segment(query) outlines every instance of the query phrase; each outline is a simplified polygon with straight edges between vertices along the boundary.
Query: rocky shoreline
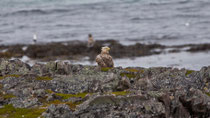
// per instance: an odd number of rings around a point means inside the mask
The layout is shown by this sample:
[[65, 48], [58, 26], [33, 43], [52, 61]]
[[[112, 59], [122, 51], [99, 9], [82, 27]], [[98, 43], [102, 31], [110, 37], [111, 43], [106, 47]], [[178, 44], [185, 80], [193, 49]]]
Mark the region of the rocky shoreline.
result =
[[133, 67], [125, 68], [118, 67], [112, 68], [99, 68], [95, 66], [74, 65], [63, 62], [56, 62], [52, 61], [45, 64], [37, 64], [30, 66], [17, 59], [13, 60], [1, 59], [0, 62], [0, 117], [11, 118], [19, 117], [32, 118], [42, 117], [51, 118], [97, 118], [102, 117], [111, 118], [115, 117], [130, 118], [192, 118], [197, 117], [206, 118], [210, 117], [210, 67], [204, 67], [199, 71], [171, 68], [160, 67], [146, 68], [131, 68]]
[[158, 44], [143, 44], [137, 43], [133, 45], [126, 46], [121, 44], [117, 41], [113, 40], [105, 40], [101, 41], [96, 41], [94, 46], [93, 47], [89, 47], [87, 46], [87, 42], [76, 41], [47, 43], [46, 44], [24, 45], [18, 44], [20, 45], [1, 45], [0, 48], [0, 57], [3, 58], [12, 58], [10, 57], [19, 58], [20, 58], [24, 56], [30, 57], [28, 58], [41, 61], [45, 61], [66, 60], [80, 60], [83, 58], [88, 57], [89, 61], [94, 61], [97, 54], [99, 54], [101, 50], [101, 47], [105, 46], [109, 46], [111, 48], [110, 53], [113, 57], [114, 58], [136, 57], [145, 56], [164, 53], [171, 53], [184, 51], [191, 52], [207, 51], [210, 50], [210, 44], [191, 44], [187, 45], [171, 46], [166, 46]]

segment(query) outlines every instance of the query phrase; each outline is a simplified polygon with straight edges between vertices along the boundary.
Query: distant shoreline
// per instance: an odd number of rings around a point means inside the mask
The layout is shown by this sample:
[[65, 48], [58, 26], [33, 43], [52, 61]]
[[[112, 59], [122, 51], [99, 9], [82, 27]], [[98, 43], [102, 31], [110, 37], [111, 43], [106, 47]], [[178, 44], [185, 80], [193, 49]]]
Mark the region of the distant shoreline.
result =
[[94, 60], [96, 55], [99, 54], [102, 46], [108, 46], [111, 48], [110, 53], [115, 59], [119, 58], [134, 57], [148, 56], [151, 55], [165, 53], [170, 53], [186, 51], [187, 52], [199, 52], [206, 51], [210, 50], [210, 44], [190, 44], [186, 45], [170, 46], [166, 46], [158, 44], [143, 44], [137, 43], [133, 45], [130, 45], [126, 46], [121, 44], [117, 41], [113, 40], [102, 40], [100, 41], [96, 41], [95, 45], [91, 48], [87, 47], [87, 43], [83, 41], [77, 41], [59, 42], [55, 42], [42, 44], [28, 45], [21, 44], [13, 45], [0, 45], [0, 57], [3, 58], [20, 58], [24, 56], [27, 56], [32, 59], [37, 59], [45, 61], [51, 61], [59, 59], [64, 60], [68, 59], [79, 60], [80, 58], [89, 57], [89, 60], [92, 61]]

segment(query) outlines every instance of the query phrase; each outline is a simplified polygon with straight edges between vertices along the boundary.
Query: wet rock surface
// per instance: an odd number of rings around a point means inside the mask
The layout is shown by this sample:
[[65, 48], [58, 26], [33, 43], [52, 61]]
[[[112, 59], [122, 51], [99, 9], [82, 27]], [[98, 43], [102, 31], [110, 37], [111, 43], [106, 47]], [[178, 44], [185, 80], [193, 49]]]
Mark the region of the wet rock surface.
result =
[[87, 42], [76, 41], [64, 42], [57, 42], [44, 44], [28, 45], [14, 45], [6, 46], [2, 45], [0, 46], [0, 50], [2, 50], [0, 53], [0, 57], [10, 58], [13, 57], [22, 57], [25, 55], [32, 59], [40, 59], [45, 61], [61, 59], [61, 60], [68, 59], [72, 59], [77, 60], [84, 57], [89, 57], [89, 60], [95, 60], [96, 55], [98, 55], [101, 51], [101, 47], [105, 46], [109, 46], [111, 49], [111, 55], [115, 58], [128, 57], [143, 56], [155, 54], [159, 54], [161, 52], [155, 51], [153, 50], [157, 48], [162, 49], [166, 46], [164, 46], [157, 44], [153, 44], [147, 45], [136, 43], [138, 44], [127, 46], [125, 46], [114, 40], [107, 40], [103, 41], [96, 41], [94, 45], [95, 46], [89, 47], [88, 46]]
[[63, 60], [68, 59], [75, 60], [79, 60], [82, 58], [88, 57], [90, 61], [96, 60], [95, 59], [96, 55], [100, 54], [101, 48], [101, 47], [105, 46], [109, 46], [111, 48], [110, 53], [113, 57], [113, 58], [134, 57], [146, 56], [151, 55], [165, 53], [171, 53], [185, 51], [193, 53], [193, 52], [197, 52], [206, 51], [210, 50], [210, 44], [188, 44], [184, 45], [168, 46], [157, 44], [144, 44], [138, 43], [131, 45], [125, 46], [127, 45], [122, 45], [122, 44], [115, 40], [100, 40], [95, 42], [94, 46], [90, 47], [89, 48], [87, 42], [78, 41], [60, 42], [55, 42], [43, 44], [25, 45], [20, 44], [16, 45], [0, 45], [0, 57], [5, 58], [12, 58], [10, 57], [20, 58], [24, 56], [26, 56], [32, 59], [37, 59], [41, 61], [54, 61], [58, 59]]
[[[36, 117], [57, 118], [97, 118], [102, 117], [111, 118], [115, 117], [130, 118], [182, 118], [197, 117], [206, 118], [210, 117], [210, 67], [204, 67], [199, 71], [171, 68], [160, 67], [150, 68], [123, 68], [119, 67], [113, 68], [99, 68], [95, 66], [74, 65], [62, 62], [49, 62], [46, 64], [36, 64], [32, 67], [18, 60], [11, 60], [1, 59], [0, 62], [1, 73], [0, 82], [0, 117], [11, 117], [15, 114], [17, 117], [18, 110], [26, 110], [33, 109], [37, 115], [31, 115], [30, 118]], [[29, 117], [24, 111], [20, 111], [20, 116]], [[14, 112], [8, 112], [10, 107]]]
[[74, 60], [79, 60], [86, 57], [91, 61], [95, 60], [96, 55], [100, 54], [101, 48], [101, 47], [105, 46], [109, 46], [111, 48], [110, 53], [113, 57], [114, 58], [135, 57], [146, 56], [156, 54], [167, 53], [182, 52], [180, 51], [195, 52], [206, 51], [210, 50], [210, 44], [191, 44], [172, 46], [166, 46], [158, 44], [142, 44], [138, 43], [131, 45], [126, 46], [121, 44], [117, 41], [113, 40], [102, 40], [100, 41], [96, 41], [93, 47], [88, 47], [88, 46], [87, 42], [76, 41], [64, 42], [54, 42], [45, 44], [25, 45], [11, 45], [7, 46], [3, 45], [0, 46], [0, 57], [9, 58], [13, 57], [18, 58], [22, 58], [20, 57], [26, 56], [32, 59], [36, 59], [42, 61], [54, 61], [58, 59], [61, 60], [69, 59]]

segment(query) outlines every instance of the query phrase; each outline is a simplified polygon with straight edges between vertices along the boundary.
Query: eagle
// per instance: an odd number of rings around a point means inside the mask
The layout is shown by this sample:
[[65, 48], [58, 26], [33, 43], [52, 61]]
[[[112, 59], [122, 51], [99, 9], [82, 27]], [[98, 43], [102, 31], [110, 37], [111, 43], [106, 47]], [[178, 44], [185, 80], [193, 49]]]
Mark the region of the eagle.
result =
[[110, 48], [106, 46], [107, 47], [102, 47], [101, 52], [100, 54], [96, 56], [96, 62], [97, 62], [99, 67], [114, 67], [113, 59], [112, 58], [110, 54], [109, 53]]

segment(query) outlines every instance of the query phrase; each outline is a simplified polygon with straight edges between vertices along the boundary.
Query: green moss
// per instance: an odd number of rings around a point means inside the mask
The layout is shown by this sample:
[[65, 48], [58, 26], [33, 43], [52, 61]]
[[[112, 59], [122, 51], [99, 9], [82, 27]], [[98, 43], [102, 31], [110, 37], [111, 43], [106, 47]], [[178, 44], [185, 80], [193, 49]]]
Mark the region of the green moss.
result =
[[141, 73], [144, 73], [144, 70], [140, 70]]
[[7, 94], [3, 95], [4, 100], [5, 99], [8, 99], [16, 97], [17, 96], [15, 96], [12, 94]]
[[206, 95], [210, 97], [210, 93], [206, 93]]
[[140, 69], [130, 68], [125, 68], [126, 71], [133, 72], [137, 72], [144, 73], [144, 69]]
[[60, 96], [64, 99], [68, 99], [72, 97], [79, 97], [83, 98], [89, 93], [84, 93], [72, 94], [68, 94], [58, 93], [54, 93], [58, 96]]
[[56, 105], [60, 104], [64, 104], [68, 105], [71, 110], [75, 110], [77, 105], [81, 104], [83, 102], [63, 102], [59, 100], [55, 100], [53, 101], [47, 102], [43, 107], [49, 106], [51, 104], [55, 104]]
[[101, 71], [106, 72], [107, 72], [111, 69], [113, 68], [109, 67], [103, 67], [102, 66]]
[[187, 76], [192, 73], [196, 71], [192, 70], [187, 70], [185, 74]]
[[3, 94], [1, 91], [0, 93], [0, 97], [6, 99], [10, 99], [15, 97], [17, 97], [12, 94]]
[[59, 100], [55, 100], [53, 101], [48, 102], [48, 104], [57, 104], [55, 105], [60, 104], [65, 103]]
[[70, 107], [71, 110], [76, 110], [76, 106], [81, 104], [83, 102], [73, 102], [75, 103], [71, 102], [67, 102], [66, 104]]
[[21, 76], [19, 75], [7, 75], [3, 76], [0, 76], [0, 80], [5, 78], [10, 77], [19, 78]]
[[125, 70], [131, 72], [139, 72], [139, 70], [130, 68], [126, 68]]
[[15, 108], [11, 105], [6, 105], [2, 108], [0, 108], [0, 117], [5, 118], [23, 118], [21, 117], [28, 118], [36, 118], [40, 116], [41, 116], [41, 114], [47, 109], [33, 108], [29, 109], [25, 108]]
[[0, 57], [10, 58], [14, 55], [8, 52], [1, 52], [0, 55]]
[[[48, 102], [45, 100], [39, 100], [43, 103], [44, 103], [43, 107], [46, 107], [50, 105], [51, 104], [57, 104], [55, 105], [60, 104], [67, 104], [68, 105], [70, 109], [75, 110], [77, 105], [81, 104], [83, 102], [63, 102], [59, 100], [56, 100]], [[57, 96], [63, 97], [61, 98], [64, 99], [68, 99], [72, 97], [79, 97], [83, 98], [89, 93], [85, 93], [71, 94], [67, 94], [59, 93], [55, 93]], [[50, 93], [54, 93], [53, 91], [51, 90], [46, 90], [46, 92]]]
[[111, 93], [117, 96], [124, 96], [130, 93], [127, 91], [116, 91], [118, 92], [113, 92]]
[[137, 76], [135, 74], [129, 73], [122, 73], [119, 75], [123, 77], [124, 76], [125, 76], [129, 78], [135, 78]]
[[41, 80], [48, 81], [52, 80], [52, 78], [47, 76], [43, 76], [41, 77], [37, 77], [36, 80]]
[[46, 92], [49, 93], [53, 93], [53, 91], [49, 89], [47, 89]]
[[21, 76], [19, 75], [7, 75], [4, 77], [12, 77], [19, 78]]
[[[57, 93], [54, 94], [61, 97], [64, 99], [68, 99], [72, 97], [79, 97], [83, 98], [89, 93], [85, 93], [71, 94]], [[53, 91], [48, 89], [48, 90], [45, 91], [48, 93], [55, 93]], [[91, 94], [91, 93], [90, 92], [90, 94]]]

